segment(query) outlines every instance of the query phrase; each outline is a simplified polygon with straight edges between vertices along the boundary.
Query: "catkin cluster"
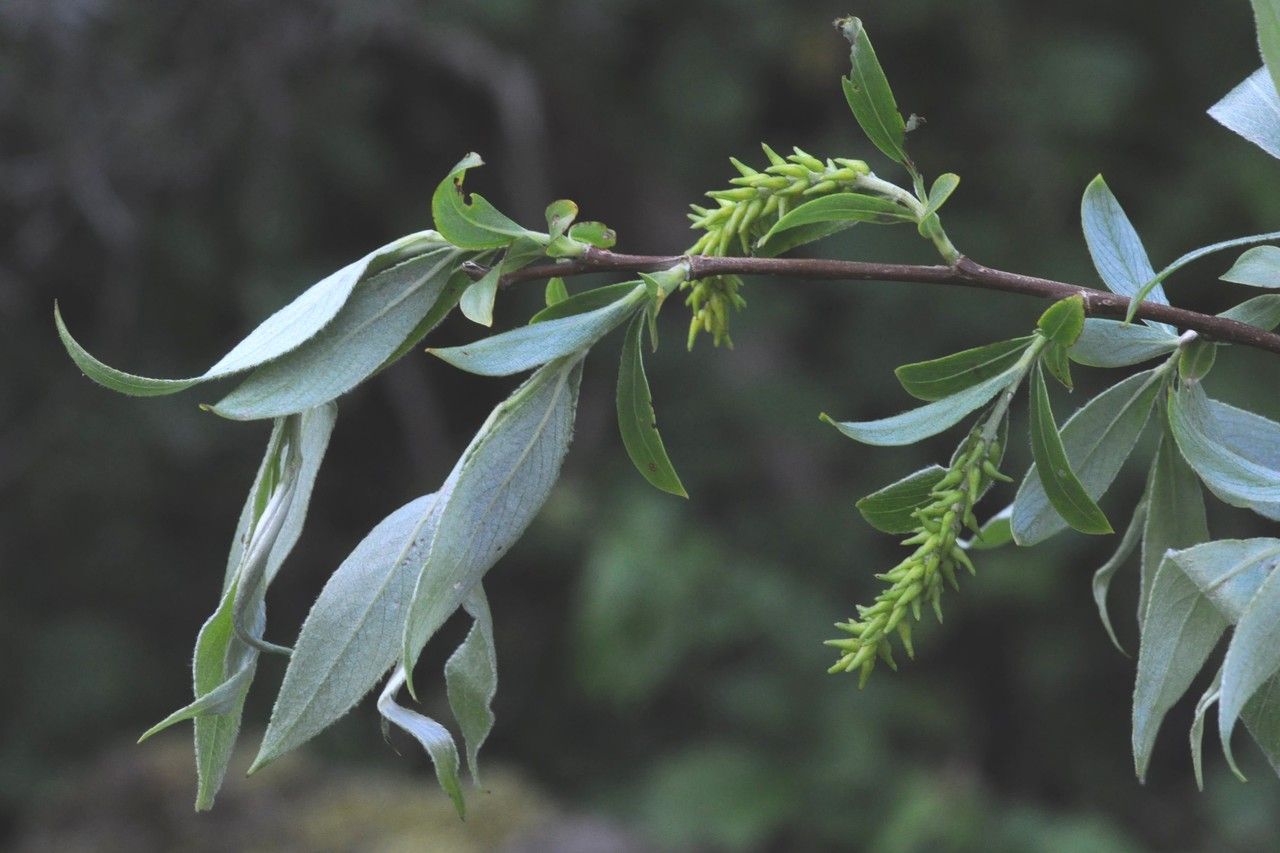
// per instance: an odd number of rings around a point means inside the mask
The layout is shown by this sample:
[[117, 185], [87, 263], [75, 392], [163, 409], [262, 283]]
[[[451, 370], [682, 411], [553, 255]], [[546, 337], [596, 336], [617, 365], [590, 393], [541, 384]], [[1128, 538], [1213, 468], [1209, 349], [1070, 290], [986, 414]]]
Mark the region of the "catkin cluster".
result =
[[[871, 173], [865, 161], [840, 158], [823, 161], [797, 148], [785, 159], [767, 145], [761, 145], [771, 165], [760, 172], [734, 158], [729, 158], [740, 175], [730, 181], [732, 188], [706, 193], [716, 206], [711, 208], [691, 204], [692, 227], [705, 231], [686, 253], [691, 255], [724, 256], [740, 250], [743, 255], [751, 255], [758, 239], [764, 236], [779, 219], [796, 206], [815, 197], [854, 189], [859, 178]], [[730, 308], [739, 309], [747, 304], [740, 294], [741, 279], [736, 276], [718, 276], [685, 283], [691, 291], [685, 302], [693, 312], [689, 334], [690, 349], [701, 331], [710, 334], [716, 347], [723, 343], [733, 346], [728, 332]]]
[[996, 466], [1002, 456], [998, 439], [986, 439], [978, 428], [963, 443], [948, 471], [930, 492], [930, 502], [912, 512], [920, 526], [901, 544], [916, 547], [914, 552], [892, 569], [876, 576], [890, 585], [868, 606], [857, 606], [858, 617], [835, 626], [850, 636], [826, 641], [843, 653], [829, 672], [860, 671], [860, 686], [866, 683], [879, 657], [896, 670], [889, 638], [896, 631], [909, 657], [914, 656], [908, 612], [917, 622], [921, 619], [922, 602], [928, 601], [940, 622], [942, 618], [940, 601], [944, 580], [957, 589], [957, 566], [974, 574], [974, 566], [957, 538], [965, 527], [977, 535], [980, 529], [972, 508], [993, 481], [1011, 482]]

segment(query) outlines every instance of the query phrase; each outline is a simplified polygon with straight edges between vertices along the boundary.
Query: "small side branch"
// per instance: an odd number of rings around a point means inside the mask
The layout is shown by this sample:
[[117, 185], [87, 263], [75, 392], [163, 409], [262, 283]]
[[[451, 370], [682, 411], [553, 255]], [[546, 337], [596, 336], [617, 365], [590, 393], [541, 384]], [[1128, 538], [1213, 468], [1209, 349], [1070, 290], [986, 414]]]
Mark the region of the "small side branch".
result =
[[[503, 285], [558, 276], [565, 277], [596, 273], [631, 273], [660, 271], [687, 260], [694, 279], [720, 275], [767, 275], [808, 280], [884, 281], [952, 285], [1021, 294], [1055, 301], [1076, 294], [1084, 297], [1086, 314], [1096, 317], [1124, 318], [1128, 310], [1130, 298], [1090, 287], [994, 269], [961, 256], [953, 265], [906, 265], [844, 260], [667, 255], [663, 256], [622, 254], [593, 248], [578, 259], [529, 266], [503, 277]], [[1235, 344], [1280, 354], [1280, 335], [1231, 319], [1145, 301], [1139, 307], [1135, 316], [1195, 331], [1215, 342]], [[484, 267], [475, 266], [468, 272], [477, 279], [485, 273]]]

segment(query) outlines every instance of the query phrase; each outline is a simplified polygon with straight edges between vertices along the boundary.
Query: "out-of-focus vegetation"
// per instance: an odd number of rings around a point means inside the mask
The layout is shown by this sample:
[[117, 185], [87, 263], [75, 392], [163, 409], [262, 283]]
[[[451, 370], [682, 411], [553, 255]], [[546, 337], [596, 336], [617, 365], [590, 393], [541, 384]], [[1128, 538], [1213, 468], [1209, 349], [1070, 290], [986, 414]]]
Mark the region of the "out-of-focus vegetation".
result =
[[[1098, 171], [1107, 172], [1158, 263], [1204, 240], [1276, 227], [1280, 206], [1271, 160], [1208, 119], [1203, 111], [1256, 66], [1248, 3], [1027, 0], [876, 2], [854, 10], [837, 3], [606, 0], [149, 3], [102, 0], [9, 0], [0, 14], [0, 506], [0, 639], [7, 651], [0, 708], [0, 838], [36, 840], [117, 778], [92, 769], [168, 747], [122, 745], [186, 698], [191, 643], [219, 588], [223, 555], [264, 437], [263, 426], [224, 423], [197, 410], [198, 395], [143, 402], [118, 398], [83, 381], [57, 344], [49, 314], [55, 296], [87, 346], [112, 362], [153, 375], [190, 375], [304, 285], [396, 235], [427, 226], [430, 189], [465, 150], [480, 150], [491, 164], [473, 178], [502, 208], [535, 224], [547, 200], [566, 196], [619, 230], [621, 250], [673, 252], [688, 244], [683, 207], [731, 175], [727, 155], [758, 161], [757, 142], [872, 160], [839, 90], [848, 48], [827, 21], [853, 10], [867, 19], [902, 106], [929, 119], [912, 141], [925, 168], [965, 176], [946, 216], [957, 245], [986, 264], [1091, 282], [1077, 220], [1079, 192]], [[1028, 330], [1043, 306], [1016, 298], [919, 286], [751, 281], [732, 350], [682, 352], [684, 318], [664, 311], [664, 346], [649, 367], [668, 448], [693, 498], [688, 504], [653, 491], [630, 469], [612, 423], [612, 357], [602, 348], [589, 363], [575, 444], [562, 482], [539, 523], [489, 578], [502, 682], [490, 755], [567, 811], [596, 814], [653, 845], [741, 849], [1012, 850], [1266, 849], [1280, 838], [1280, 786], [1259, 761], [1243, 787], [1211, 759], [1207, 794], [1196, 795], [1183, 740], [1189, 708], [1174, 712], [1144, 788], [1134, 781], [1127, 748], [1132, 662], [1114, 653], [1093, 612], [1088, 579], [1110, 542], [1068, 535], [1036, 550], [984, 554], [978, 577], [950, 600], [946, 625], [919, 632], [917, 663], [864, 689], [823, 674], [831, 656], [819, 643], [896, 558], [896, 543], [863, 525], [854, 499], [947, 451], [945, 437], [915, 449], [867, 450], [839, 437], [815, 416], [869, 417], [905, 406], [891, 367]], [[272, 591], [270, 637], [287, 641], [327, 575], [370, 526], [408, 498], [433, 489], [507, 383], [463, 377], [421, 354], [346, 398], [304, 539]], [[384, 747], [368, 706], [319, 740], [305, 759], [333, 773], [387, 780], [416, 763], [424, 802], [439, 804], [429, 769]], [[822, 247], [837, 256], [928, 261], [930, 250], [911, 234], [853, 229]], [[1210, 381], [1225, 400], [1280, 378], [1280, 362], [1259, 353], [1229, 352]], [[1206, 311], [1229, 304], [1212, 260], [1171, 283], [1173, 301]], [[177, 846], [215, 817], [167, 817], [140, 845]], [[498, 322], [518, 322], [541, 297], [536, 288], [503, 295]], [[248, 713], [264, 720], [282, 667], [265, 664]], [[1223, 510], [1210, 517], [1218, 536], [1257, 532], [1257, 522]], [[1122, 638], [1134, 647], [1132, 583], [1116, 585]], [[1131, 506], [1142, 474], [1133, 469], [1107, 501]], [[455, 317], [439, 338], [461, 343], [481, 330]], [[894, 321], [908, 307], [928, 306], [924, 329]], [[159, 774], [182, 793], [191, 775]], [[299, 822], [314, 812], [281, 797]], [[1081, 394], [1102, 386], [1081, 370]]]

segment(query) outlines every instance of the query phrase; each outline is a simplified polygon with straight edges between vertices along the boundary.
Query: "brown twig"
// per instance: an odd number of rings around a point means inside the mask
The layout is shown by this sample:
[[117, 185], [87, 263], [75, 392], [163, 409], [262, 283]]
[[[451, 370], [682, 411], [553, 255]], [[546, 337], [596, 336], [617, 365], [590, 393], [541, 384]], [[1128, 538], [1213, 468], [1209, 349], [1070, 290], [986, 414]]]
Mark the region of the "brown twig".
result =
[[[962, 256], [954, 265], [906, 265], [844, 260], [667, 255], [663, 256], [631, 255], [590, 248], [581, 258], [529, 266], [504, 276], [502, 285], [557, 276], [564, 277], [595, 273], [625, 273], [652, 272], [667, 269], [682, 261], [689, 262], [691, 279], [720, 275], [767, 275], [813, 280], [891, 281], [962, 286], [1020, 294], [1055, 300], [1079, 294], [1084, 298], [1086, 314], [1097, 317], [1124, 318], [1131, 299], [1094, 288], [990, 268]], [[1185, 309], [1144, 301], [1137, 310], [1136, 317], [1167, 323], [1185, 330], [1192, 330], [1216, 342], [1237, 344], [1280, 354], [1280, 335], [1225, 317], [1207, 315]], [[468, 271], [475, 279], [483, 275], [485, 268], [473, 264]]]

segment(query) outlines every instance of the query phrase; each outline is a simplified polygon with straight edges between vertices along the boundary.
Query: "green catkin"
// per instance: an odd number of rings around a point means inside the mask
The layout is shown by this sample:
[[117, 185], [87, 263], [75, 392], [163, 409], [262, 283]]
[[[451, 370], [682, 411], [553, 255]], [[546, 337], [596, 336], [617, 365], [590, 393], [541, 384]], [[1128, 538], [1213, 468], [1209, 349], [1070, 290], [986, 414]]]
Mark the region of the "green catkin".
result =
[[[724, 256], [735, 250], [747, 256], [754, 248], [757, 240], [794, 206], [819, 196], [856, 189], [860, 177], [871, 174], [866, 162], [844, 158], [823, 161], [799, 149], [785, 158], [766, 145], [761, 146], [770, 165], [760, 171], [734, 158], [729, 159], [739, 176], [730, 180], [731, 188], [711, 191], [705, 194], [716, 203], [713, 209], [692, 204], [690, 218], [693, 227], [704, 232], [688, 251], [689, 255]], [[688, 342], [690, 349], [701, 332], [709, 333], [715, 346], [732, 346], [729, 330], [730, 309], [739, 310], [747, 304], [739, 292], [741, 281], [737, 276], [716, 276], [683, 284], [691, 291], [686, 301], [692, 312]]]
[[930, 492], [930, 502], [912, 512], [919, 526], [902, 544], [916, 547], [909, 557], [877, 577], [888, 585], [869, 606], [857, 606], [857, 617], [835, 625], [848, 636], [826, 641], [842, 654], [828, 672], [859, 672], [860, 687], [866, 683], [878, 657], [889, 663], [889, 637], [896, 631], [909, 659], [914, 657], [908, 611], [916, 622], [922, 618], [922, 602], [927, 602], [941, 623], [941, 596], [944, 584], [958, 590], [957, 567], [975, 575], [975, 567], [957, 539], [965, 528], [978, 530], [972, 507], [993, 482], [1009, 480], [995, 467], [1002, 456], [999, 440], [985, 438], [982, 428], [975, 428], [963, 443], [948, 471]]

